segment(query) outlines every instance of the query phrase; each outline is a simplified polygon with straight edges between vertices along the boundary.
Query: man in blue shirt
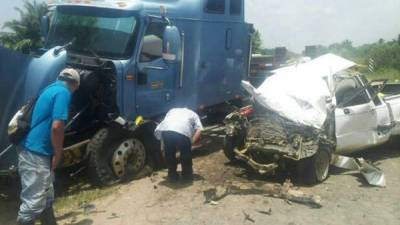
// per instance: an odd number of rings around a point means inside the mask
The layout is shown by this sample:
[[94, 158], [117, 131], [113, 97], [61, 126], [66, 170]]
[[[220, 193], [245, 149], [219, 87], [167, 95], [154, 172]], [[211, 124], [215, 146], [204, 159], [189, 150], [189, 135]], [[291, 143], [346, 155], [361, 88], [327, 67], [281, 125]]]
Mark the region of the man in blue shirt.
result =
[[22, 186], [20, 197], [22, 202], [19, 211], [17, 220], [18, 224], [34, 224], [34, 222], [39, 216], [43, 224], [56, 224], [52, 203], [54, 198], [53, 179], [53, 174], [54, 170], [60, 163], [62, 156], [64, 137], [64, 125], [68, 118], [68, 109], [72, 93], [78, 89], [80, 82], [80, 77], [78, 72], [73, 69], [64, 69], [58, 77], [58, 80], [44, 89], [38, 98], [34, 107], [31, 123], [31, 129], [27, 135], [18, 147], [18, 168]]

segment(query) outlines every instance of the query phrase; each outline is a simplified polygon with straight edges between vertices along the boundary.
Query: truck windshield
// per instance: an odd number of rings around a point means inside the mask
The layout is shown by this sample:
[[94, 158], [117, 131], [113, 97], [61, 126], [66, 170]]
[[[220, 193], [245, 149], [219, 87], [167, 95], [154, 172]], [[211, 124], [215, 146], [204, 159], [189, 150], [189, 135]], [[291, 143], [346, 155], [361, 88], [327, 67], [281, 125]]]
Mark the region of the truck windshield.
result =
[[137, 22], [135, 16], [123, 17], [101, 17], [77, 15], [56, 11], [52, 20], [52, 24], [46, 44], [46, 48], [50, 48], [56, 46], [63, 45], [73, 40], [72, 46], [68, 49], [72, 52], [88, 55], [99, 55], [100, 57], [118, 59], [129, 57], [134, 45], [134, 35]]

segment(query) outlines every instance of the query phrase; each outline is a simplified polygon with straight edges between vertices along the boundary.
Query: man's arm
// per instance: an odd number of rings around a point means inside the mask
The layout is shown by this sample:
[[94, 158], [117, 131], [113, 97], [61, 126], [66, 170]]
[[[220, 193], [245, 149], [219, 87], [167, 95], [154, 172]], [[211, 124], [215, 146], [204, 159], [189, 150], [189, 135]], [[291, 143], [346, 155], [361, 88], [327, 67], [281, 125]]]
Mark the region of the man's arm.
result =
[[59, 166], [63, 154], [64, 134], [64, 130], [65, 122], [68, 118], [68, 108], [70, 100], [70, 93], [67, 91], [63, 91], [58, 93], [55, 97], [52, 116], [51, 139], [53, 148], [53, 152], [52, 167], [53, 170]]
[[63, 153], [64, 133], [64, 121], [60, 120], [56, 120], [52, 122], [51, 135], [51, 139], [54, 152], [54, 154], [52, 160], [52, 168], [53, 172], [56, 169], [60, 162], [62, 158]]
[[196, 144], [200, 139], [201, 135], [201, 129], [197, 129], [194, 134], [192, 138], [192, 144]]
[[203, 128], [203, 126], [201, 122], [200, 118], [197, 114], [193, 112], [194, 121], [192, 122], [194, 122], [193, 126], [196, 131], [195, 132], [192, 138], [192, 144], [196, 144], [200, 139], [201, 135], [201, 132]]

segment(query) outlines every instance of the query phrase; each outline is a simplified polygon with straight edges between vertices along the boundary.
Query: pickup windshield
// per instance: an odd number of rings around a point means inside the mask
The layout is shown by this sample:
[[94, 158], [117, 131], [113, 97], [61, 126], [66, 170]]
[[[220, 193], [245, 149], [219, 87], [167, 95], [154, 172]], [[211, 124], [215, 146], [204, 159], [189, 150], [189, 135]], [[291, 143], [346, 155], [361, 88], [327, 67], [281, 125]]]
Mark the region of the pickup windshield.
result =
[[52, 20], [52, 24], [46, 44], [47, 48], [65, 44], [73, 40], [72, 46], [68, 49], [72, 52], [93, 56], [94, 54], [104, 58], [121, 59], [129, 57], [133, 49], [134, 41], [134, 35], [137, 23], [135, 16], [121, 17], [100, 17], [69, 14], [64, 12], [56, 11]]

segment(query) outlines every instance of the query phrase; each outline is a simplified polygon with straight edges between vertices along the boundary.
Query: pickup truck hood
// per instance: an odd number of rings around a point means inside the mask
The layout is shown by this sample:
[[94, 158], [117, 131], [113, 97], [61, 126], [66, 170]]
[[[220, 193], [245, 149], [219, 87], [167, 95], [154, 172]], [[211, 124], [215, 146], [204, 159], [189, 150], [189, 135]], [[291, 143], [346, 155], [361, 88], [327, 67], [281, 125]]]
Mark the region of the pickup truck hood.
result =
[[[5, 148], [8, 144], [6, 129], [9, 121], [18, 108], [28, 100], [36, 97], [39, 91], [50, 83], [55, 80], [60, 71], [65, 67], [66, 59], [66, 51], [61, 51], [57, 56], [54, 53], [55, 48], [49, 50], [39, 57], [35, 57], [23, 54], [4, 48], [0, 46], [0, 118], [0, 151]], [[5, 164], [0, 160], [0, 165], [2, 166]]]
[[331, 54], [327, 54], [302, 64], [286, 67], [273, 71], [274, 75], [271, 76], [264, 81], [258, 89], [254, 88], [249, 82], [243, 81], [242, 85], [250, 94], [254, 96], [256, 101], [263, 106], [278, 113], [282, 116], [294, 122], [317, 128], [321, 128], [327, 117], [327, 100], [334, 97], [335, 86], [333, 79], [333, 75], [349, 68], [355, 65], [355, 63], [338, 56]]

